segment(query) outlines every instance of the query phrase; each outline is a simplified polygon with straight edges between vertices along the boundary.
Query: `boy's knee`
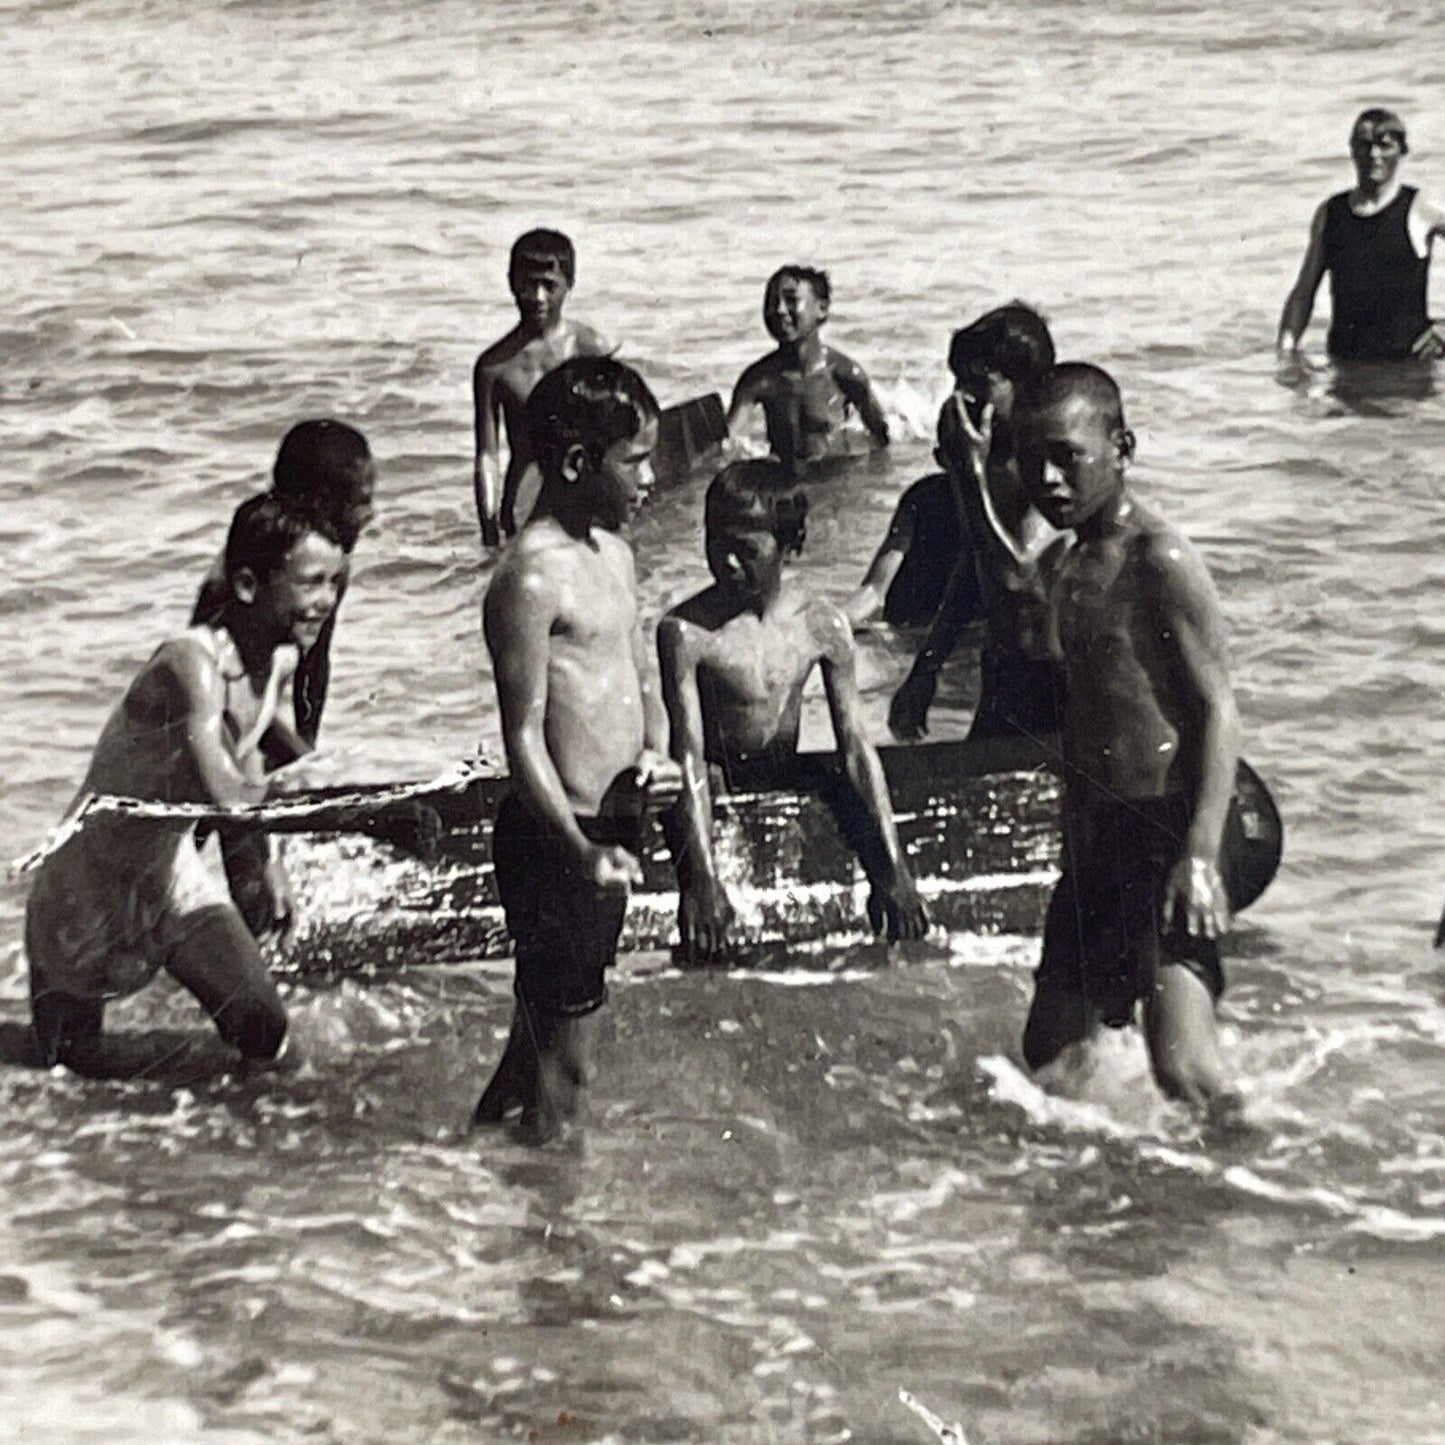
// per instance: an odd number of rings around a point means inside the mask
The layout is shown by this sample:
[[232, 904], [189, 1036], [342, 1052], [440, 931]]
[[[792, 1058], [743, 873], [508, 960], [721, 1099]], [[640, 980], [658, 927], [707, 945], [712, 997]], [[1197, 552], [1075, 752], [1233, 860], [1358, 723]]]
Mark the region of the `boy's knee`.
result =
[[1196, 1107], [1206, 1107], [1227, 1091], [1227, 1084], [1221, 1067], [1214, 1060], [1192, 1055], [1184, 1057], [1173, 1054], [1166, 1057], [1155, 1056], [1152, 1060], [1153, 1073], [1158, 1086], [1166, 1096]]
[[279, 1002], [257, 998], [249, 998], [231, 1001], [216, 1014], [215, 1022], [223, 1038], [239, 1050], [246, 1059], [263, 1062], [273, 1060], [280, 1052], [286, 1037], [288, 1022], [284, 1011]]

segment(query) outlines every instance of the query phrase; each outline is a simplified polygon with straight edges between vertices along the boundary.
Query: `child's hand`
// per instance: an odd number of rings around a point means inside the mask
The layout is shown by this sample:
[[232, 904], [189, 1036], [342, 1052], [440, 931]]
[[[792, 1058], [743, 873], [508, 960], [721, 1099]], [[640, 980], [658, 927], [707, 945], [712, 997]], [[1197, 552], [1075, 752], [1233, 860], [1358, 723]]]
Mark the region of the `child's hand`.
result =
[[1186, 932], [1192, 936], [1214, 939], [1223, 935], [1229, 927], [1229, 904], [1218, 868], [1214, 860], [1186, 854], [1174, 866], [1166, 883], [1161, 912], [1161, 925], [1166, 931], [1175, 926], [1177, 917]]
[[594, 886], [605, 891], [628, 892], [632, 886], [643, 884], [643, 873], [640, 861], [630, 852], [621, 846], [614, 845], [609, 847], [593, 846], [590, 850], [584, 869], [585, 875]]
[[682, 961], [700, 964], [715, 964], [724, 961], [731, 951], [728, 935], [736, 914], [725, 889], [713, 879], [697, 880], [681, 894], [679, 911], [680, 957]]
[[636, 784], [639, 790], [646, 794], [649, 805], [661, 808], [670, 807], [680, 796], [682, 785], [681, 766], [672, 759], [651, 749], [643, 749], [636, 766]]
[[890, 942], [902, 939], [915, 939], [924, 937], [928, 930], [927, 914], [912, 879], [905, 874], [888, 885], [875, 883], [868, 898], [867, 909], [871, 925], [875, 933], [884, 932]]

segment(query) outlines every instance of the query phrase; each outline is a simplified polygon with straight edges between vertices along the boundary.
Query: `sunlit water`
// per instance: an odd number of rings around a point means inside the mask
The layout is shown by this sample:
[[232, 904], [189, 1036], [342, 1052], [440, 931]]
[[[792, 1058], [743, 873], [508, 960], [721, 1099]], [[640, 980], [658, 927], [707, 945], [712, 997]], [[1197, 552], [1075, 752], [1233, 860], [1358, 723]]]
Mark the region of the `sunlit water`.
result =
[[[949, 331], [1014, 294], [1048, 310], [1064, 355], [1099, 360], [1119, 375], [1140, 444], [1138, 486], [1201, 542], [1222, 591], [1250, 757], [1273, 784], [1290, 828], [1285, 871], [1240, 928], [1222, 1027], [1259, 1128], [1248, 1140], [1213, 1141], [1152, 1093], [1136, 1036], [1110, 1036], [1093, 1077], [1035, 1085], [1016, 1065], [1034, 946], [952, 937], [888, 968], [870, 947], [824, 983], [631, 971], [616, 990], [590, 1128], [570, 1148], [538, 1152], [461, 1132], [509, 1014], [505, 973], [459, 970], [289, 991], [304, 1071], [251, 1080], [221, 1071], [193, 1004], [161, 987], [114, 1014], [116, 1027], [187, 1029], [197, 1046], [167, 1077], [112, 1085], [0, 1066], [0, 1436], [73, 1440], [927, 1441], [899, 1386], [988, 1443], [1444, 1441], [1445, 977], [1428, 941], [1443, 886], [1441, 396], [1280, 385], [1269, 348], [1314, 204], [1348, 181], [1344, 135], [1363, 104], [1397, 104], [1411, 125], [1410, 178], [1445, 189], [1445, 25], [1434, 5], [977, 4], [233, 4], [118, 2], [7, 9], [3, 339], [0, 830], [9, 857], [33, 843], [64, 806], [111, 700], [155, 642], [179, 627], [233, 505], [262, 482], [281, 432], [304, 414], [339, 413], [366, 429], [381, 463], [380, 523], [362, 544], [338, 639], [326, 740], [344, 777], [424, 777], [497, 735], [477, 622], [482, 583], [470, 484], [470, 361], [510, 323], [505, 251], [527, 225], [559, 224], [580, 246], [574, 312], [620, 340], [666, 402], [721, 389], [762, 349], [761, 283], [785, 259], [826, 264], [836, 286], [830, 337], [868, 366], [904, 436], [887, 462], [819, 493], [805, 575], [836, 594], [859, 576], [899, 490], [924, 468]], [[658, 500], [637, 536], [644, 598], [655, 611], [701, 578], [697, 485]], [[24, 1030], [18, 888], [5, 886], [4, 1050], [18, 1056]], [[864, 641], [868, 715], [877, 734], [907, 643], [878, 634]], [[946, 682], [935, 734], [965, 722], [966, 676]]]

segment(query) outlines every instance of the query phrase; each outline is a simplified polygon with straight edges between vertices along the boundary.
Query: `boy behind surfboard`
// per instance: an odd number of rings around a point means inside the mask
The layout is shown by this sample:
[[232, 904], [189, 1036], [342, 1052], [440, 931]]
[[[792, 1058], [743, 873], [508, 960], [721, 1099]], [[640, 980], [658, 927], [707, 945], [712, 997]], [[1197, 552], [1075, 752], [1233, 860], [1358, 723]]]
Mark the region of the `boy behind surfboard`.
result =
[[1134, 449], [1116, 382], [1096, 366], [1069, 364], [1057, 367], [1024, 395], [1017, 411], [1020, 474], [1030, 499], [1051, 525], [1076, 534], [1052, 589], [1055, 637], [1067, 673], [1062, 737], [1066, 780], [1062, 876], [1050, 904], [1022, 1050], [1029, 1067], [1039, 1069], [1103, 1025], [1126, 1026], [1140, 1000], [1154, 1077], [1166, 1094], [1196, 1105], [1237, 1109], [1216, 1038], [1214, 1006], [1225, 985], [1218, 942], [1229, 926], [1229, 906], [1221, 873], [1238, 763], [1240, 724], [1224, 660], [1224, 630], [1214, 586], [1201, 559], [1185, 537], [1130, 495], [1124, 471]]
[[863, 735], [857, 713], [856, 651], [848, 621], [835, 605], [803, 594], [784, 579], [784, 561], [804, 543], [807, 496], [778, 462], [754, 460], [730, 463], [712, 482], [705, 501], [706, 549], [715, 583], [671, 610], [659, 624], [658, 647], [673, 755], [683, 768], [676, 851], [679, 875], [681, 956], [692, 962], [714, 962], [726, 955], [733, 909], [718, 877], [711, 840], [713, 786], [739, 765], [784, 776], [797, 748], [804, 686], [815, 667], [821, 669], [844, 775], [868, 826], [873, 853], [869, 914], [875, 928], [893, 939], [922, 937], [928, 922], [898, 842], [887, 786], [876, 751]]
[[877, 446], [889, 444], [888, 424], [865, 371], [857, 362], [821, 341], [820, 329], [828, 321], [832, 288], [827, 273], [807, 266], [789, 265], [778, 269], [766, 284], [763, 311], [765, 327], [778, 346], [745, 369], [736, 384], [727, 414], [727, 425], [733, 436], [752, 407], [762, 405], [772, 455], [791, 473], [838, 453], [842, 423], [849, 408], [856, 410]]
[[[137, 990], [162, 967], [199, 999], [225, 1039], [250, 1060], [270, 1060], [280, 1051], [287, 1027], [285, 1011], [254, 940], [214, 860], [198, 851], [193, 823], [122, 815], [91, 818], [42, 863], [27, 903], [26, 934], [34, 1028], [42, 1062], [102, 1074], [115, 1067], [102, 1037], [104, 1001]], [[229, 594], [216, 617], [163, 644], [138, 673], [102, 731], [79, 795], [102, 793], [150, 800], [218, 805], [259, 802], [268, 794], [261, 745], [301, 654], [314, 645], [338, 597], [344, 565], [342, 547], [312, 517], [301, 516], [270, 493], [249, 499], [237, 510], [226, 543], [224, 567]]]

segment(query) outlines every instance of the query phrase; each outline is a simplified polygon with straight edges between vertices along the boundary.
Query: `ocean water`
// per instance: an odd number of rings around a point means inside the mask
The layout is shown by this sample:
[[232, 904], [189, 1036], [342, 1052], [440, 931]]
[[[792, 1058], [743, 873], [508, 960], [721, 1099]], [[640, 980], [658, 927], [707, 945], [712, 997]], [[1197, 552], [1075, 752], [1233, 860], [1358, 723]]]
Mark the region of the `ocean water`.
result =
[[[901, 435], [887, 460], [819, 491], [804, 573], [835, 594], [859, 577], [900, 489], [924, 471], [950, 331], [1013, 295], [1045, 308], [1063, 352], [1115, 372], [1140, 441], [1137, 486], [1199, 541], [1220, 585], [1250, 758], [1274, 787], [1289, 828], [1284, 871], [1238, 929], [1221, 1027], [1257, 1127], [1245, 1139], [1213, 1140], [1152, 1092], [1137, 1036], [1110, 1036], [1091, 1077], [1029, 1081], [1017, 1060], [1035, 942], [948, 937], [890, 964], [873, 945], [841, 956], [834, 975], [696, 976], [639, 965], [616, 987], [589, 1128], [567, 1148], [540, 1151], [462, 1131], [509, 1017], [505, 975], [459, 968], [288, 991], [307, 1066], [280, 1078], [219, 1071], [193, 1004], [162, 986], [113, 1012], [117, 1028], [187, 1030], [199, 1043], [170, 1073], [119, 1085], [0, 1065], [0, 1438], [105, 1441], [928, 1442], [900, 1387], [989, 1445], [1445, 1442], [1445, 970], [1429, 939], [1445, 890], [1443, 400], [1430, 379], [1276, 378], [1272, 334], [1317, 202], [1349, 182], [1345, 135], [1364, 104], [1396, 105], [1412, 128], [1406, 179], [1445, 188], [1445, 20], [1433, 4], [1192, 7], [1164, 0], [823, 3], [241, 3], [103, 0], [7, 5], [0, 256], [10, 298], [1, 327], [0, 842], [19, 855], [59, 816], [113, 698], [157, 641], [179, 628], [236, 502], [263, 484], [279, 435], [303, 415], [338, 414], [364, 427], [380, 463], [379, 522], [362, 544], [339, 633], [325, 739], [339, 778], [425, 777], [498, 735], [477, 615], [486, 576], [470, 494], [470, 362], [510, 321], [506, 249], [531, 224], [560, 225], [580, 249], [572, 311], [619, 341], [665, 402], [722, 389], [764, 348], [763, 281], [785, 259], [825, 264], [835, 281], [830, 338], [869, 368]], [[658, 611], [702, 578], [698, 484], [656, 499], [636, 535], [645, 604]], [[0, 1055], [19, 1057], [25, 1015], [18, 886], [0, 891]], [[908, 643], [879, 632], [864, 639], [867, 714], [877, 737]], [[969, 681], [946, 679], [934, 735], [963, 730]]]

